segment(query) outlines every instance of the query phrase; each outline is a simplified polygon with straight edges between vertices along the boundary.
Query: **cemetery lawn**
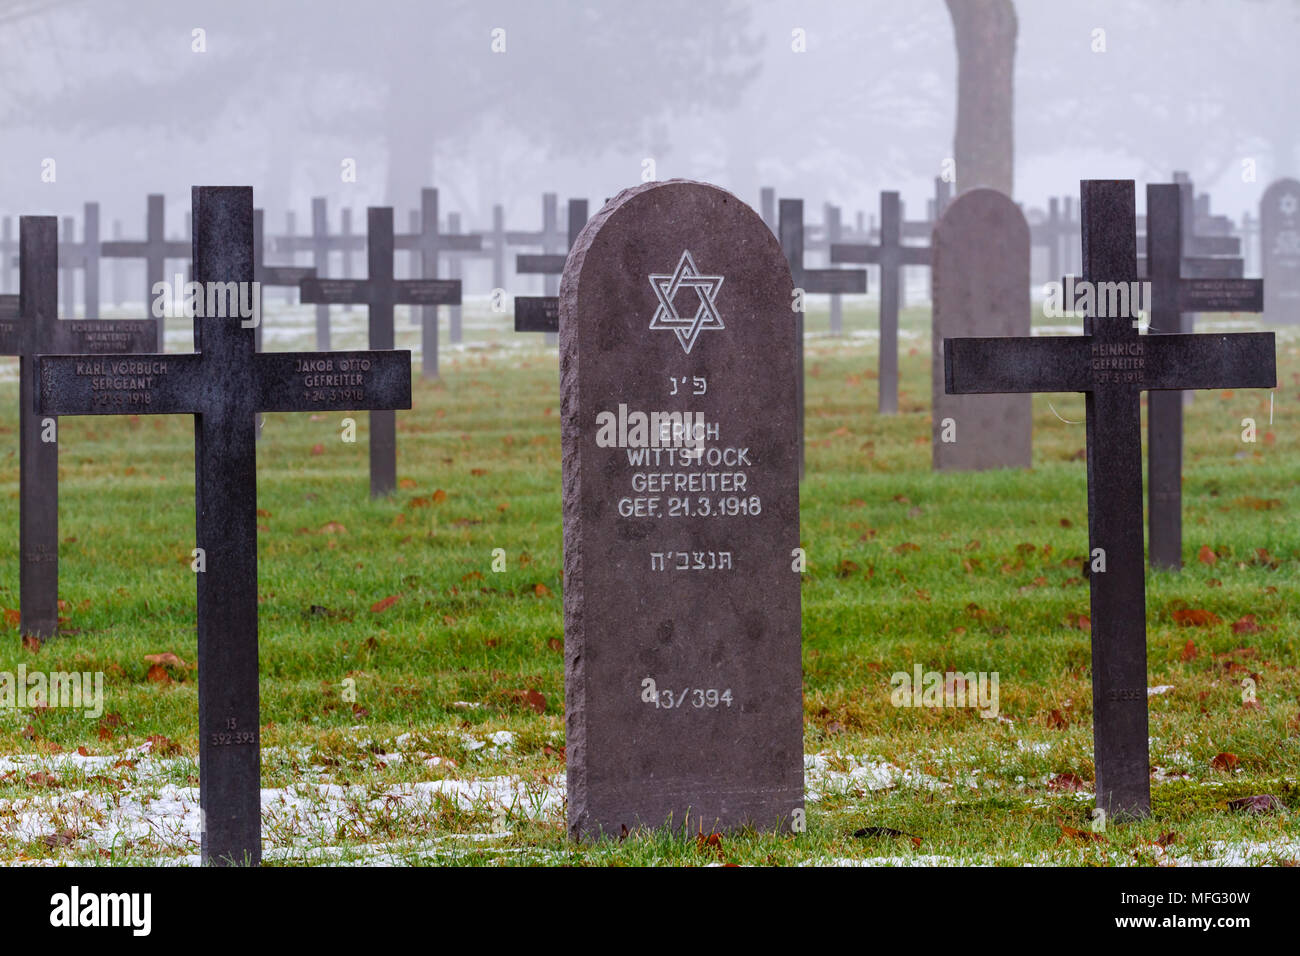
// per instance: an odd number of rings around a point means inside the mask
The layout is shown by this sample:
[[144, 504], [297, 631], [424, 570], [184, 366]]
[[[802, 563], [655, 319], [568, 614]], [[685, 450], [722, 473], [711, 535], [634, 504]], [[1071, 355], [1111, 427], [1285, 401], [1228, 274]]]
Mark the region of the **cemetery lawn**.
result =
[[[1092, 762], [1083, 424], [1082, 395], [1035, 395], [1034, 470], [935, 475], [930, 470], [928, 310], [909, 309], [902, 318], [900, 415], [875, 416], [875, 311], [847, 305], [845, 339], [826, 337], [825, 298], [813, 298], [808, 351], [808, 479], [802, 489], [804, 692], [808, 832], [793, 837], [738, 833], [710, 843], [645, 832], [595, 846], [572, 846], [565, 833], [559, 406], [556, 354], [481, 305], [466, 310], [468, 350], [443, 352], [443, 380], [415, 383], [415, 411], [398, 413], [398, 493], [378, 503], [368, 500], [366, 413], [357, 413], [358, 442], [340, 441], [340, 415], [270, 414], [258, 455], [263, 827], [267, 864], [335, 863], [614, 865], [677, 864], [1070, 864], [1300, 863], [1300, 437], [1286, 423], [1300, 384], [1296, 333], [1279, 333], [1276, 425], [1266, 391], [1200, 392], [1187, 411], [1183, 572], [1148, 576], [1149, 690], [1153, 810], [1150, 820], [1091, 830]], [[186, 416], [60, 420], [61, 637], [35, 650], [18, 639], [18, 435], [14, 360], [0, 363], [0, 672], [103, 672], [104, 713], [93, 720], [74, 708], [0, 708], [0, 863], [196, 864], [199, 851], [192, 418]], [[891, 674], [921, 670], [998, 673], [998, 716], [967, 708], [893, 707]], [[268, 309], [268, 349], [310, 347], [311, 308]], [[365, 310], [334, 311], [337, 348], [359, 347]], [[1232, 801], [1265, 794], [1277, 800], [1265, 813], [1236, 810]], [[399, 348], [417, 335], [398, 308]], [[1240, 440], [1245, 417], [1258, 422], [1257, 442]], [[492, 571], [495, 548], [504, 549], [506, 571]]]

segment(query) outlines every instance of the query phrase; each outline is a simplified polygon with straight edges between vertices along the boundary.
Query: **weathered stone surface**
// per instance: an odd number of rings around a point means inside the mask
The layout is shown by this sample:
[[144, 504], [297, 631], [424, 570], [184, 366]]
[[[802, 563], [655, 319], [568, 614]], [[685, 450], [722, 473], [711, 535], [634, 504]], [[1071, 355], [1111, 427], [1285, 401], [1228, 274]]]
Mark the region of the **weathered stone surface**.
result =
[[[582, 232], [570, 256], [560, 289], [568, 789], [570, 831], [577, 839], [620, 834], [623, 827], [667, 825], [690, 834], [738, 827], [787, 828], [802, 821], [803, 783], [799, 581], [791, 553], [799, 546], [795, 335], [791, 275], [778, 242], [757, 214], [733, 195], [709, 184], [675, 180], [628, 189], [606, 204]], [[619, 417], [635, 425], [634, 412], [690, 413], [717, 430], [704, 441], [703, 465], [678, 448], [619, 447]], [[623, 445], [650, 439], [631, 428]], [[649, 464], [630, 463], [643, 453]]]
[[1300, 323], [1300, 181], [1288, 178], [1276, 181], [1265, 191], [1260, 206], [1260, 225], [1262, 272], [1265, 285], [1265, 315], [1270, 322], [1291, 324]]
[[1018, 205], [996, 189], [980, 188], [964, 193], [950, 204], [932, 233], [932, 465], [934, 470], [980, 470], [1009, 467], [1028, 468], [1032, 463], [1032, 396], [1028, 394], [950, 395], [945, 392], [943, 373], [943, 339], [976, 335], [1023, 336], [1031, 335], [1030, 240], [1029, 227]]

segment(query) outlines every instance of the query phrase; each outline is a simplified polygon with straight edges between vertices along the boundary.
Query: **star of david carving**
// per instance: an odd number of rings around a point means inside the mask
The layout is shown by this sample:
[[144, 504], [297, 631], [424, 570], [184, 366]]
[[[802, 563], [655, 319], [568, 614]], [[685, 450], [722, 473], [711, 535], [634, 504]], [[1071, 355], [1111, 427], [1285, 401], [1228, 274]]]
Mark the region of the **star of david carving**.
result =
[[[653, 330], [666, 329], [673, 331], [685, 352], [689, 355], [702, 330], [725, 328], [716, 306], [716, 297], [725, 277], [701, 275], [688, 249], [684, 250], [672, 275], [652, 274], [649, 278], [659, 303], [649, 327]], [[682, 288], [694, 288], [699, 304], [693, 316], [679, 315], [673, 298]]]
[[1289, 216], [1294, 215], [1300, 203], [1294, 193], [1288, 193], [1282, 197], [1279, 205], [1280, 209], [1283, 214]]

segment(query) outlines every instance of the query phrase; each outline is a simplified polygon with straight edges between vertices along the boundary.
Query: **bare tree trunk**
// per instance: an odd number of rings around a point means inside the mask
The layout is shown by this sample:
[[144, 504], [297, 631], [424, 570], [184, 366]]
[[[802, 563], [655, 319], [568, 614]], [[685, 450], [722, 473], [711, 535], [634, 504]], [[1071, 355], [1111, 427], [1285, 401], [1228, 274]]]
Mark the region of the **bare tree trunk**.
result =
[[963, 191], [982, 186], [997, 189], [1010, 197], [1013, 193], [1014, 169], [1014, 125], [1013, 92], [1014, 59], [1018, 25], [1012, 0], [945, 0], [953, 23], [958, 59], [957, 117], [954, 148], [957, 185]]

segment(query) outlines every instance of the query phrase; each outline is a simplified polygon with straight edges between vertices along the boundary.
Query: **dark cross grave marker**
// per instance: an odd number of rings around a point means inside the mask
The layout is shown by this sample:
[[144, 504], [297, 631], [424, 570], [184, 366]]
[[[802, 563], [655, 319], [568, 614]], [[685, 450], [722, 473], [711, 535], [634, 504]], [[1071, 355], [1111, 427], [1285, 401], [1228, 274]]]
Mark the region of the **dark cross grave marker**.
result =
[[776, 196], [774, 187], [761, 187], [760, 194], [760, 201], [761, 217], [775, 236], [778, 226], [776, 208]]
[[[481, 243], [476, 249], [446, 249], [448, 278], [464, 282], [464, 261], [475, 258], [492, 258], [494, 271], [497, 267], [499, 256], [493, 248], [483, 249]], [[463, 340], [463, 304], [449, 307], [449, 341], [453, 344], [460, 344]], [[447, 217], [447, 236], [463, 236], [461, 217], [459, 213], [449, 213]]]
[[1256, 275], [1260, 271], [1258, 242], [1259, 234], [1259, 219], [1251, 215], [1250, 210], [1245, 210], [1242, 214], [1239, 229], [1242, 238], [1243, 258], [1246, 271]]
[[906, 246], [901, 243], [901, 211], [898, 192], [881, 192], [881, 215], [880, 240], [878, 244], [844, 243], [831, 245], [831, 261], [837, 263], [878, 264], [880, 271], [880, 299], [879, 314], [880, 342], [878, 388], [878, 410], [880, 414], [895, 414], [898, 410], [898, 330], [901, 270], [904, 265], [929, 265], [931, 253], [929, 246]]
[[[904, 213], [904, 206], [900, 201], [900, 235], [902, 239], [915, 238], [930, 240], [933, 230], [952, 199], [952, 184], [941, 177], [934, 177], [935, 197], [926, 201], [926, 218], [919, 220], [908, 220]], [[908, 271], [905, 266], [900, 272], [899, 287], [899, 309], [906, 308]]]
[[[824, 221], [826, 244], [840, 242], [843, 238], [842, 216], [840, 208], [827, 202], [824, 206]], [[842, 336], [842, 298], [837, 292], [830, 295], [829, 328], [831, 336]]]
[[[574, 839], [615, 838], [639, 826], [666, 827], [687, 838], [746, 826], [800, 832], [804, 825], [800, 641], [799, 506], [794, 413], [797, 340], [790, 310], [792, 283], [781, 249], [757, 214], [734, 195], [708, 184], [675, 180], [628, 188], [606, 203], [579, 237], [560, 284], [568, 825]], [[643, 484], [649, 469], [665, 483], [652, 491]], [[676, 441], [665, 413], [678, 424]]]
[[58, 250], [62, 288], [60, 299], [68, 315], [72, 317], [76, 317], [76, 274], [78, 257], [74, 216], [65, 216], [60, 223]]
[[260, 302], [261, 289], [266, 286], [292, 287], [296, 291], [303, 279], [316, 276], [315, 267], [292, 265], [267, 265], [264, 260], [265, 255], [264, 232], [264, 211], [257, 208], [254, 212], [254, 232], [253, 236], [254, 264], [254, 280], [259, 283], [259, 320], [254, 329], [255, 350], [259, 352], [263, 351], [263, 337], [264, 315]]
[[[165, 238], [165, 201], [162, 195], [152, 194], [147, 197], [146, 238], [142, 240], [113, 240], [101, 243], [101, 256], [105, 258], [143, 259], [145, 264], [144, 308], [150, 309], [155, 298], [154, 287], [156, 283], [166, 281], [165, 270], [167, 259], [181, 259], [188, 260], [191, 254], [191, 243], [187, 240], [170, 240]], [[165, 350], [165, 309], [164, 314], [156, 316], [157, 334], [155, 349], [160, 352]]]
[[1289, 324], [1300, 323], [1300, 181], [1287, 178], [1272, 183], [1264, 193], [1259, 206], [1261, 272], [1265, 283], [1265, 315], [1270, 322]]
[[1084, 181], [1081, 185], [1083, 278], [1105, 295], [1100, 316], [1096, 304], [1084, 320], [1084, 335], [1029, 338], [958, 338], [945, 340], [945, 389], [951, 393], [1085, 392], [1089, 529], [1092, 673], [1097, 806], [1112, 820], [1150, 814], [1140, 406], [1142, 390], [1276, 386], [1274, 339], [1272, 333], [1139, 335], [1125, 290], [1136, 282], [1136, 228], [1134, 183], [1130, 181]]
[[492, 262], [491, 273], [491, 285], [494, 295], [497, 289], [504, 290], [505, 282], [505, 256], [508, 241], [506, 235], [503, 206], [499, 203], [492, 206], [492, 225], [490, 245], [490, 254]]
[[[351, 209], [344, 208], [341, 213], [341, 235], [331, 235], [328, 230], [327, 204], [325, 197], [313, 197], [312, 202], [312, 232], [310, 236], [279, 237], [272, 240], [273, 250], [279, 254], [311, 251], [312, 265], [317, 276], [324, 277], [330, 274], [330, 255], [334, 250], [342, 253], [342, 278], [351, 278], [351, 255], [365, 247], [365, 237], [351, 235]], [[318, 350], [326, 351], [330, 349], [331, 330], [328, 304], [318, 302], [315, 309], [316, 345]], [[343, 310], [348, 311], [351, 306], [345, 305]]]
[[1046, 219], [1030, 228], [1033, 245], [1047, 248], [1047, 275], [1052, 282], [1063, 273], [1061, 250], [1062, 244], [1068, 237], [1069, 231], [1061, 215], [1059, 198], [1050, 196]]
[[[516, 296], [514, 300], [515, 309], [514, 326], [516, 332], [548, 332], [548, 338], [558, 332], [559, 314], [557, 295], [551, 289], [555, 281], [563, 272], [569, 249], [587, 222], [588, 208], [586, 199], [569, 199], [568, 204], [568, 245], [563, 253], [518, 254], [516, 260], [516, 274], [540, 274], [546, 277], [548, 294], [544, 296]], [[545, 217], [548, 222], [554, 208], [544, 207], [552, 211]]]
[[[1223, 233], [1221, 228], [1215, 234], [1202, 234], [1199, 227], [1208, 225], [1208, 196], [1196, 197], [1193, 184], [1186, 172], [1175, 171], [1173, 175], [1174, 183], [1179, 187], [1183, 230], [1183, 254], [1190, 256], [1241, 256], [1240, 238]], [[1207, 215], [1198, 217], [1196, 210], [1200, 206]]]
[[[196, 547], [204, 550], [206, 569], [197, 575], [197, 601], [200, 797], [205, 822], [200, 853], [205, 864], [257, 864], [261, 858], [256, 480], [254, 418], [258, 411], [337, 411], [411, 407], [410, 353], [390, 351], [254, 353], [252, 331], [237, 318], [200, 317], [195, 320], [195, 353], [40, 357], [40, 413], [48, 415], [113, 414], [190, 414], [195, 418]], [[249, 187], [198, 187], [194, 188], [194, 280], [209, 290], [214, 282], [244, 284], [253, 282], [253, 194]]]
[[1019, 207], [1005, 195], [993, 189], [979, 188], [965, 192], [949, 205], [933, 231], [932, 296], [932, 467], [934, 471], [1027, 468], [1032, 466], [1032, 396], [1025, 394], [993, 395], [949, 395], [944, 388], [943, 344], [946, 339], [968, 335], [1030, 336], [1032, 319], [1029, 228]]
[[[421, 192], [421, 208], [419, 214], [419, 229], [411, 234], [398, 236], [395, 241], [395, 248], [411, 250], [419, 262], [418, 276], [425, 280], [436, 280], [439, 269], [439, 254], [454, 250], [482, 250], [482, 235], [450, 235], [439, 232], [438, 207], [438, 189], [425, 187]], [[425, 306], [418, 311], [422, 332], [422, 377], [435, 379], [438, 375], [438, 311], [436, 306]], [[456, 302], [447, 304], [460, 305], [460, 282], [456, 281]]]
[[[460, 303], [461, 291], [459, 281], [431, 279], [394, 280], [394, 250], [393, 211], [391, 207], [370, 207], [368, 211], [367, 248], [369, 275], [367, 279], [329, 279], [318, 276], [301, 280], [300, 289], [302, 303], [355, 304], [368, 306], [369, 345], [372, 350], [391, 350], [394, 345], [394, 305], [447, 305]], [[396, 487], [396, 445], [395, 414], [391, 409], [378, 408], [370, 413], [370, 485], [372, 498], [390, 494]]]
[[0, 304], [0, 354], [19, 357], [20, 478], [19, 499], [20, 633], [46, 639], [56, 634], [58, 617], [58, 465], [56, 421], [36, 412], [36, 355], [53, 352], [84, 354], [151, 351], [155, 344], [155, 323], [151, 320], [58, 320], [58, 254], [56, 217], [20, 217], [20, 292]]
[[[1183, 214], [1187, 209], [1178, 184], [1149, 184], [1146, 188], [1147, 226], [1146, 239], [1151, 289], [1149, 328], [1155, 334], [1188, 333], [1193, 330], [1184, 317], [1193, 312], [1248, 311], [1258, 312], [1263, 310], [1263, 282], [1239, 278], [1182, 277], [1181, 266], [1187, 261], [1179, 255]], [[1183, 400], [1178, 391], [1158, 390], [1148, 393], [1148, 557], [1152, 569], [1179, 570], [1182, 565], [1182, 516]], [[1240, 273], [1241, 259], [1220, 261], [1233, 262]]]
[[[292, 266], [298, 263], [298, 255], [297, 250], [301, 245], [296, 226], [296, 213], [291, 209], [285, 212], [285, 232], [282, 238], [284, 247], [291, 250], [289, 254], [289, 262]], [[283, 302], [288, 305], [294, 304], [294, 295], [296, 290], [285, 289]]]
[[803, 299], [806, 294], [865, 294], [867, 287], [867, 277], [865, 269], [806, 269], [803, 264], [805, 247], [803, 215], [803, 199], [783, 199], [779, 203], [777, 235], [793, 278], [794, 288], [800, 298], [790, 303], [795, 312], [796, 358], [796, 414], [798, 449], [798, 470], [801, 480], [805, 471], [805, 384], [804, 357], [805, 303]]
[[[342, 260], [341, 275], [345, 280], [353, 277], [353, 256], [355, 251], [363, 250], [365, 245], [365, 237], [354, 236], [352, 224], [352, 208], [345, 207], [340, 210], [340, 236], [338, 240]], [[350, 313], [352, 309], [352, 304], [344, 304], [341, 309], [345, 313]], [[318, 274], [322, 271], [318, 265]], [[328, 316], [328, 306], [326, 312]]]
[[920, 220], [909, 220], [903, 218], [900, 231], [903, 238], [914, 238], [929, 239], [935, 227], [952, 200], [951, 191], [951, 184], [940, 177], [934, 177], [935, 196], [926, 201], [927, 218]]
[[[72, 235], [70, 220], [65, 220], [65, 240], [60, 242], [60, 261], [65, 264], [65, 283], [74, 269], [81, 270], [83, 277], [83, 287], [84, 319], [97, 319], [100, 314], [100, 263], [101, 251], [99, 205], [94, 202], [86, 202], [83, 209], [83, 229], [81, 242], [75, 242]], [[65, 284], [64, 309], [69, 315], [74, 314], [73, 302], [74, 298], [73, 286]]]
[[[125, 276], [126, 268], [122, 259], [117, 259], [110, 265], [110, 272], [112, 288], [111, 301], [116, 307], [124, 304], [126, 284]], [[114, 220], [112, 230], [112, 237], [114, 241], [122, 241], [123, 233], [121, 220]]]

